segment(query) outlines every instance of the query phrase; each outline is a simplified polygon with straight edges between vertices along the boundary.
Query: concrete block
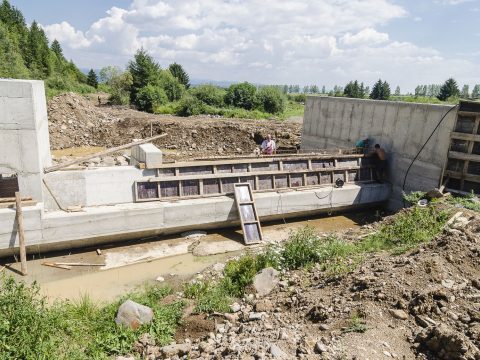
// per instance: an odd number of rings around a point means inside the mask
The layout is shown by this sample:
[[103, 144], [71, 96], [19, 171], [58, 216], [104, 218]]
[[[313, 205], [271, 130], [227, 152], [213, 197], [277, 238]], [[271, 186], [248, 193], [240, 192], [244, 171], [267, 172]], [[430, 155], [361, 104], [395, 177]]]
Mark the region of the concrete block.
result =
[[137, 162], [145, 163], [146, 167], [150, 169], [156, 168], [162, 164], [162, 154], [161, 150], [151, 143], [146, 143], [148, 144], [143, 144], [132, 147], [131, 154], [132, 158]]

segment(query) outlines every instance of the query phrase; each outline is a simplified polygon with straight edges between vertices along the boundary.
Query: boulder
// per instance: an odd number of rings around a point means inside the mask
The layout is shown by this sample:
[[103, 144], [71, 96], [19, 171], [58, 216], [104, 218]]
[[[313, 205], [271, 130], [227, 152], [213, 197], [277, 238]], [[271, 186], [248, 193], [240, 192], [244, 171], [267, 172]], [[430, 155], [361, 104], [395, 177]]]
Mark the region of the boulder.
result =
[[117, 315], [115, 321], [117, 325], [121, 325], [129, 327], [133, 329], [138, 329], [141, 325], [149, 323], [153, 320], [154, 315], [152, 309], [146, 306], [137, 303], [131, 300], [127, 300], [121, 304], [118, 310]]
[[254, 288], [257, 294], [261, 297], [269, 294], [275, 287], [279, 283], [278, 275], [278, 271], [273, 268], [269, 267], [260, 271], [255, 277], [253, 283]]

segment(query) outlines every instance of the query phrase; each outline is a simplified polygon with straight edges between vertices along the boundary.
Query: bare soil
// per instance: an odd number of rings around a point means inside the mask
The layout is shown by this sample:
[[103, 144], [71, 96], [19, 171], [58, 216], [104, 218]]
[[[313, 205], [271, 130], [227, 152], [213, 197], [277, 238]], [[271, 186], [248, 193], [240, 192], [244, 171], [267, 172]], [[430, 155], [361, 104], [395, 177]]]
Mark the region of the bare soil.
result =
[[190, 159], [198, 157], [251, 154], [267, 134], [271, 134], [276, 138], [278, 149], [283, 150], [295, 150], [300, 145], [301, 125], [297, 122], [281, 122], [274, 120], [227, 119], [215, 117], [199, 116], [186, 118], [164, 115], [156, 115], [138, 111], [127, 107], [100, 105], [94, 100], [72, 93], [67, 93], [52, 98], [48, 103], [49, 128], [51, 145], [53, 150], [83, 147], [111, 147], [129, 143], [134, 139], [143, 138], [167, 132], [168, 136], [154, 142], [158, 147], [166, 150], [166, 157], [172, 159]]

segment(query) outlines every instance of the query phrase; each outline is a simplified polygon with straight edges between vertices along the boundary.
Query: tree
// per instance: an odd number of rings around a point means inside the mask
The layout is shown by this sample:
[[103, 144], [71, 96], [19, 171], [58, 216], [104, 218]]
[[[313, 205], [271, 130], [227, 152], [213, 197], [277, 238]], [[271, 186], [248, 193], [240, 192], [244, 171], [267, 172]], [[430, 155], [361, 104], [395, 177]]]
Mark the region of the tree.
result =
[[177, 79], [179, 83], [184, 85], [185, 89], [188, 89], [190, 86], [189, 80], [189, 76], [180, 64], [174, 63], [170, 65], [168, 70], [169, 70], [172, 75]]
[[136, 100], [137, 104], [139, 110], [148, 112], [153, 113], [156, 107], [166, 103], [168, 100], [167, 96], [165, 92], [161, 87], [149, 84], [139, 90], [136, 96]]
[[477, 99], [480, 98], [480, 84], [476, 84], [473, 88], [471, 96], [473, 99]]
[[93, 69], [90, 69], [90, 70], [87, 76], [87, 84], [95, 88], [98, 88], [98, 79], [97, 75]]
[[309, 93], [309, 86], [304, 86], [303, 89], [303, 93], [305, 94]]
[[158, 76], [158, 80], [153, 83], [164, 89], [169, 101], [176, 101], [182, 98], [184, 94], [185, 90], [185, 86], [179, 82], [177, 78], [176, 78], [167, 70], [160, 70]]
[[352, 98], [364, 98], [365, 96], [365, 90], [364, 85], [363, 83], [359, 84], [357, 80], [353, 81], [350, 81], [345, 87], [343, 91], [344, 96]]
[[61, 46], [59, 42], [55, 39], [52, 43], [50, 47], [51, 51], [56, 55], [58, 59], [64, 59], [63, 51]]
[[319, 89], [317, 85], [311, 85], [310, 88], [310, 93], [314, 94], [318, 94], [319, 93]]
[[274, 114], [283, 112], [285, 108], [286, 99], [284, 95], [276, 88], [272, 86], [265, 86], [258, 91], [255, 96], [255, 102], [258, 108], [266, 112]]
[[322, 86], [322, 90], [321, 93], [324, 94], [326, 93], [326, 87], [324, 86]]
[[457, 85], [456, 81], [452, 78], [447, 79], [440, 89], [440, 92], [437, 98], [442, 101], [446, 101], [449, 98], [453, 96], [454, 97], [459, 96], [460, 92]]
[[196, 98], [205, 104], [212, 106], [218, 107], [222, 107], [224, 104], [224, 99], [226, 91], [225, 90], [213, 85], [202, 85], [190, 88], [189, 92], [192, 96]]
[[464, 85], [461, 92], [461, 96], [464, 98], [469, 98], [469, 85]]
[[395, 90], [395, 96], [399, 96], [401, 95], [401, 91], [399, 86], [397, 86]]
[[254, 85], [247, 82], [237, 84], [233, 84], [229, 87], [225, 96], [225, 104], [233, 106], [243, 108], [247, 110], [253, 109], [255, 102], [256, 87]]
[[155, 62], [151, 56], [142, 48], [134, 55], [134, 59], [128, 63], [128, 67], [129, 71], [132, 76], [132, 85], [130, 91], [130, 98], [131, 102], [137, 105], [137, 101], [136, 97], [138, 92], [144, 87], [150, 84], [156, 83], [159, 79], [159, 74], [161, 69], [159, 64]]
[[370, 97], [371, 99], [382, 100], [388, 100], [390, 96], [390, 88], [389, 84], [385, 81], [383, 83], [381, 79], [379, 79], [374, 85], [371, 92]]

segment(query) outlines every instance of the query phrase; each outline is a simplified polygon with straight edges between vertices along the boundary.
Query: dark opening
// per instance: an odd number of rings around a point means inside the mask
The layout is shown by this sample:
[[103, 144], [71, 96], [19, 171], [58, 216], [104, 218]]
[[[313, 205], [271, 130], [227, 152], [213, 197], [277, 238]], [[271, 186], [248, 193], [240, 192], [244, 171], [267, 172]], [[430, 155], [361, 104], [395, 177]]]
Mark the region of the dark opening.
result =
[[15, 197], [15, 192], [19, 191], [18, 180], [17, 176], [16, 175], [12, 175], [0, 174], [0, 197], [4, 198], [5, 197]]
[[472, 134], [474, 129], [475, 121], [475, 117], [471, 116], [463, 116], [459, 115], [457, 121], [455, 132], [465, 133]]
[[470, 143], [466, 140], [464, 140], [452, 139], [451, 146], [450, 150], [453, 151], [465, 153], [469, 152], [468, 151], [468, 143]]

